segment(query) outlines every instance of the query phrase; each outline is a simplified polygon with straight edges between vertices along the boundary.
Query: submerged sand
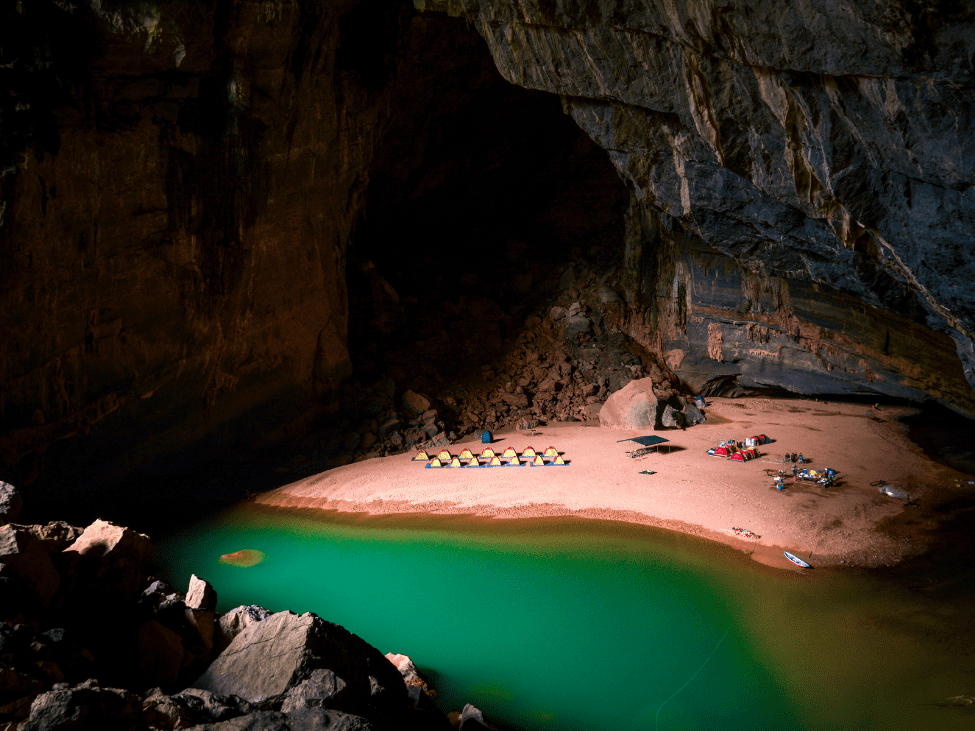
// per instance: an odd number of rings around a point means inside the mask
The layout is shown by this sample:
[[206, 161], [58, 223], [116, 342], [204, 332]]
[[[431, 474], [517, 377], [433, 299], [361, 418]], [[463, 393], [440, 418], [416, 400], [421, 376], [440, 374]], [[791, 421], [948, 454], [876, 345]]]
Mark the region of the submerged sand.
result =
[[[683, 430], [618, 430], [577, 423], [557, 423], [540, 427], [535, 435], [512, 430], [495, 433], [494, 450], [555, 447], [569, 464], [565, 466], [428, 469], [409, 454], [367, 460], [321, 473], [258, 496], [257, 503], [284, 509], [317, 509], [382, 514], [412, 512], [459, 513], [505, 518], [564, 516], [618, 520], [655, 526], [715, 540], [740, 548], [764, 564], [790, 566], [781, 553], [786, 549], [819, 566], [834, 564], [890, 565], [924, 548], [924, 531], [903, 530], [912, 520], [909, 511], [925, 512], [922, 504], [968, 478], [929, 459], [908, 437], [906, 428], [897, 420], [911, 411], [905, 407], [872, 408], [868, 405], [756, 398], [718, 399], [709, 400], [709, 422]], [[829, 489], [788, 479], [784, 491], [776, 490], [764, 469], [792, 467], [781, 463], [786, 452], [801, 452], [814, 469], [835, 468], [840, 482]], [[707, 450], [723, 439], [743, 440], [759, 433], [772, 439], [758, 459], [743, 463], [708, 455]], [[639, 446], [624, 439], [652, 434], [666, 437], [671, 448], [632, 460], [625, 453]], [[881, 494], [875, 483], [881, 479], [910, 491], [914, 505]], [[454, 456], [467, 446], [477, 455], [485, 445], [475, 438], [449, 447]]]

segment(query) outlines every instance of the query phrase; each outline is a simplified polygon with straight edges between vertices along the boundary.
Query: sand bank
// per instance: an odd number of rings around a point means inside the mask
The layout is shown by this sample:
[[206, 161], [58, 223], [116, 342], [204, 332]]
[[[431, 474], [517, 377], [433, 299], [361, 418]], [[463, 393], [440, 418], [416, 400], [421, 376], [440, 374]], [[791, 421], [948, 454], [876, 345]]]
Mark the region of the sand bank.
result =
[[[923, 548], [923, 531], [904, 530], [904, 512], [920, 509], [881, 494], [871, 483], [882, 480], [906, 487], [922, 506], [926, 496], [942, 491], [964, 476], [927, 458], [908, 438], [898, 418], [911, 410], [904, 408], [757, 398], [711, 399], [708, 410], [710, 422], [683, 430], [615, 430], [573, 423], [543, 425], [534, 436], [509, 430], [495, 434], [494, 449], [532, 447], [540, 452], [551, 445], [564, 455], [567, 466], [428, 469], [412, 459], [413, 453], [364, 461], [323, 472], [258, 496], [257, 503], [280, 508], [313, 508], [382, 514], [410, 512], [461, 513], [504, 518], [524, 518], [567, 515], [646, 524], [716, 540], [743, 549], [765, 564], [789, 566], [781, 551], [790, 550], [816, 565], [890, 565]], [[835, 468], [840, 484], [829, 488], [788, 480], [786, 490], [776, 491], [764, 468], [792, 467], [768, 461], [781, 460], [786, 452], [800, 452], [811, 461], [810, 468]], [[742, 439], [763, 433], [775, 441], [760, 448], [764, 456], [743, 464], [705, 454], [722, 439]], [[636, 444], [618, 441], [653, 433], [669, 439], [670, 448], [634, 460], [625, 456]], [[468, 440], [449, 447], [455, 456], [466, 446], [480, 454], [481, 440]], [[735, 535], [734, 527], [745, 529], [756, 537]]]

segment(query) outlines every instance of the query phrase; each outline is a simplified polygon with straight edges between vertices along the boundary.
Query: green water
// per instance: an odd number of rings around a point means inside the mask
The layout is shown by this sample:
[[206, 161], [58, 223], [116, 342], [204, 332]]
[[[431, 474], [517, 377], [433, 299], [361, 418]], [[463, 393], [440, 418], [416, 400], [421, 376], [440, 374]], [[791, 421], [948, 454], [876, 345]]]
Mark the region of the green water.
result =
[[[439, 690], [443, 710], [459, 710], [467, 701], [479, 706], [491, 719], [525, 729], [611, 730], [632, 729], [972, 729], [975, 723], [971, 707], [945, 704], [949, 697], [975, 694], [970, 611], [937, 604], [864, 576], [775, 570], [757, 565], [735, 551], [660, 531], [603, 522], [512, 521], [491, 525], [469, 520], [311, 518], [303, 514], [261, 512], [243, 506], [170, 539], [157, 548], [157, 559], [172, 582], [184, 588], [191, 572], [209, 580], [218, 590], [221, 612], [242, 604], [259, 604], [271, 610], [311, 611], [348, 628], [382, 651], [408, 654]], [[264, 562], [246, 569], [219, 563], [221, 554], [253, 548], [266, 553]]]

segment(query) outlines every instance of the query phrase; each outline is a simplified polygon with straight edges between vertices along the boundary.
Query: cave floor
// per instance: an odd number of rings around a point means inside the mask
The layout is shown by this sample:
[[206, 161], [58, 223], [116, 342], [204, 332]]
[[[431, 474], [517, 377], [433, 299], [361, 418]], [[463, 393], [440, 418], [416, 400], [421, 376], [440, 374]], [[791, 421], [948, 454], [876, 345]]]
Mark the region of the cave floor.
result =
[[[671, 448], [631, 460], [625, 453], [636, 445], [622, 440], [654, 431], [613, 430], [593, 424], [555, 423], [541, 426], [534, 435], [509, 429], [495, 434], [494, 450], [556, 447], [568, 463], [564, 466], [432, 470], [412, 460], [412, 453], [366, 460], [320, 473], [255, 497], [257, 503], [278, 508], [338, 510], [376, 514], [423, 512], [514, 518], [565, 516], [617, 520], [656, 526], [725, 543], [751, 554], [754, 560], [773, 566], [790, 566], [781, 552], [788, 549], [817, 565], [889, 566], [925, 552], [937, 535], [939, 524], [951, 517], [938, 507], [974, 492], [967, 475], [931, 460], [910, 438], [901, 418], [913, 411], [908, 407], [871, 407], [865, 404], [753, 398], [711, 399], [707, 424], [655, 432], [668, 439]], [[776, 490], [765, 468], [792, 468], [779, 463], [787, 452], [803, 453], [812, 469], [834, 468], [839, 482], [828, 489], [787, 479], [785, 490]], [[774, 440], [760, 449], [762, 457], [743, 463], [707, 455], [707, 450], [723, 439], [741, 439], [762, 433]], [[881, 494], [875, 483], [881, 479], [909, 491], [911, 504]], [[484, 444], [469, 440], [449, 447], [454, 456], [467, 446], [478, 455]], [[735, 528], [745, 529], [756, 537], [736, 535]]]

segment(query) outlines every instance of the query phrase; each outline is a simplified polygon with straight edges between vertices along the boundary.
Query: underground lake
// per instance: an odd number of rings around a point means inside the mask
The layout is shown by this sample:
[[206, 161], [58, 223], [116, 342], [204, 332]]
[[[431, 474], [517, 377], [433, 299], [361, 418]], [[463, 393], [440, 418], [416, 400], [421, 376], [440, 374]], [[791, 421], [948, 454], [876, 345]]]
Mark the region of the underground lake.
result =
[[[157, 571], [184, 588], [192, 572], [212, 583], [219, 594], [219, 611], [254, 603], [275, 611], [313, 612], [354, 632], [382, 651], [408, 654], [439, 692], [438, 703], [449, 712], [472, 702], [494, 722], [521, 729], [823, 729], [970, 729], [975, 721], [975, 658], [970, 606], [943, 601], [868, 571], [782, 570], [759, 565], [739, 551], [666, 531], [607, 521], [558, 519], [494, 521], [464, 516], [364, 516], [352, 514], [275, 511], [245, 503], [163, 539], [156, 548]], [[259, 551], [260, 562], [238, 567], [221, 562], [220, 556], [239, 551]]]

